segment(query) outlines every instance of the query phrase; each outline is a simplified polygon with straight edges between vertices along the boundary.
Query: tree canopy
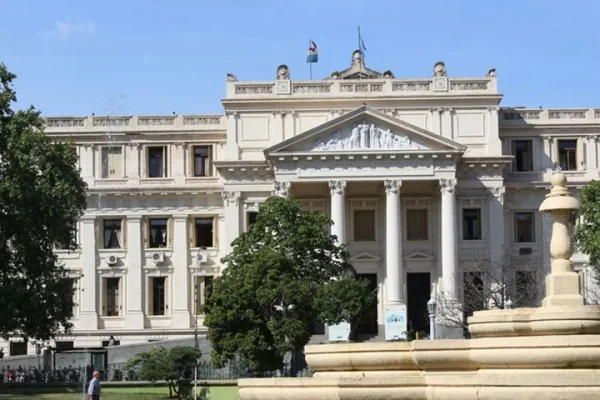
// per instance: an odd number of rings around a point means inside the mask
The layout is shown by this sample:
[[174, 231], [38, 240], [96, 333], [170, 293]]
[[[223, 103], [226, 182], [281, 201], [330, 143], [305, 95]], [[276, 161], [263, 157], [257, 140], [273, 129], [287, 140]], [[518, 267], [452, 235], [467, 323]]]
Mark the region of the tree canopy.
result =
[[[139, 353], [127, 362], [127, 367], [136, 370], [139, 379], [149, 381], [153, 383], [159, 381], [166, 381], [169, 388], [169, 397], [175, 397], [179, 399], [188, 399], [193, 398], [193, 391], [191, 383], [194, 377], [194, 369], [198, 364], [201, 354], [201, 350], [188, 346], [177, 346], [167, 349], [162, 347]], [[199, 399], [205, 399], [208, 391], [205, 387], [200, 394]]]
[[233, 242], [233, 251], [221, 261], [227, 266], [222, 275], [214, 281], [206, 302], [206, 315], [205, 324], [209, 329], [209, 336], [213, 347], [212, 360], [216, 366], [222, 366], [229, 360], [240, 359], [248, 363], [251, 369], [260, 372], [276, 370], [282, 368], [284, 353], [301, 349], [309, 340], [312, 334], [312, 327], [316, 320], [331, 324], [343, 321], [356, 322], [369, 313], [377, 302], [376, 295], [370, 291], [368, 283], [357, 278], [354, 268], [348, 261], [348, 253], [344, 246], [337, 246], [337, 238], [329, 233], [332, 221], [322, 213], [314, 213], [302, 210], [299, 203], [293, 200], [274, 197], [267, 200], [262, 206], [254, 224]]
[[578, 213], [579, 217], [579, 222], [576, 226], [574, 238], [580, 251], [581, 251], [589, 256], [589, 264], [594, 268], [597, 280], [600, 276], [600, 181], [593, 180], [581, 189], [579, 196], [581, 206]]
[[16, 95], [11, 82], [17, 77], [8, 71], [4, 64], [0, 64], [0, 307], [2, 314], [0, 321], [0, 334], [5, 338], [13, 334], [45, 340], [50, 338], [60, 329], [70, 329], [73, 306], [73, 282], [67, 279], [65, 268], [58, 264], [54, 249], [58, 246], [65, 249], [75, 249], [75, 225], [86, 206], [86, 186], [81, 178], [77, 165], [77, 154], [72, 147], [64, 143], [53, 143], [44, 133], [44, 122], [39, 112], [32, 107], [25, 110], [13, 111]]

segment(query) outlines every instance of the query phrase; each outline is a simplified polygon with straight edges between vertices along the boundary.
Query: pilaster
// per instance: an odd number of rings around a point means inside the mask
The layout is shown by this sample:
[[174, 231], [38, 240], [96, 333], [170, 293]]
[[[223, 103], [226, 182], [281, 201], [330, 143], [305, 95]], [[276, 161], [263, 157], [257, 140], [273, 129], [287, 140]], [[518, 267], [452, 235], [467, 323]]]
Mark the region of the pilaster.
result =
[[127, 215], [127, 280], [126, 325], [128, 329], [144, 329], [144, 323], [143, 300], [145, 298], [142, 268], [143, 251], [142, 232], [142, 215]]
[[226, 111], [227, 123], [227, 141], [225, 147], [225, 159], [230, 160], [239, 160], [239, 147], [237, 139], [238, 125], [239, 115], [237, 111]]
[[454, 112], [452, 108], [448, 107], [444, 107], [441, 116], [441, 132], [440, 132], [442, 136], [449, 139], [453, 139], [453, 122], [452, 120]]
[[286, 110], [284, 115], [283, 118], [283, 123], [284, 129], [283, 134], [284, 140], [286, 140], [294, 136], [295, 134], [295, 122], [294, 120], [296, 115], [295, 111], [291, 110]]
[[84, 330], [98, 330], [98, 307], [100, 296], [100, 292], [98, 282], [96, 249], [96, 220], [95, 216], [89, 215], [84, 215], [81, 219], [80, 225], [81, 233], [81, 241], [82, 255], [81, 260], [83, 268], [83, 275], [81, 281], [81, 289], [83, 292], [81, 296], [81, 303], [80, 322], [78, 328]]
[[188, 224], [188, 215], [173, 215], [174, 224], [173, 237], [177, 239], [173, 241], [173, 286], [175, 289], [173, 292], [173, 304], [172, 327], [176, 329], [186, 329], [190, 327], [190, 283], [189, 263], [188, 238], [189, 233]]
[[223, 245], [224, 250], [223, 255], [227, 255], [231, 253], [232, 249], [232, 243], [240, 234], [241, 219], [240, 210], [240, 192], [236, 191], [222, 191], [222, 197], [224, 202], [225, 224], [225, 241]]

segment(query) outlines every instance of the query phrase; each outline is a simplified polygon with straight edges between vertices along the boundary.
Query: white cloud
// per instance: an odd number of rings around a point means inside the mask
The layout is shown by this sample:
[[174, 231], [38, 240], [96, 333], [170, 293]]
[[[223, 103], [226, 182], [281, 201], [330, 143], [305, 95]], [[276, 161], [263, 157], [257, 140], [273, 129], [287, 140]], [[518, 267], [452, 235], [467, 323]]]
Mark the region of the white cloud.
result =
[[53, 28], [39, 33], [39, 37], [46, 39], [61, 39], [65, 40], [74, 35], [80, 34], [81, 35], [91, 35], [96, 33], [96, 27], [94, 22], [90, 20], [86, 20], [81, 22], [75, 22], [68, 19], [61, 21], [54, 21]]

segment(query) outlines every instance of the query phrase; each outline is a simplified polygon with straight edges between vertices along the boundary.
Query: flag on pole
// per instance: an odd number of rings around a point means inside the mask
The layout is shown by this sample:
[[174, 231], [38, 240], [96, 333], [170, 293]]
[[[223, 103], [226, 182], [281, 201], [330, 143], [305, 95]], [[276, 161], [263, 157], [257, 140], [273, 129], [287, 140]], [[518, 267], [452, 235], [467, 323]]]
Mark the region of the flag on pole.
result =
[[318, 53], [317, 46], [315, 42], [311, 40], [310, 42], [310, 46], [308, 50], [308, 53], [306, 61], [308, 63], [317, 63], [318, 61]]
[[362, 38], [360, 31], [360, 25], [358, 28], [358, 38], [359, 50], [361, 53], [364, 58], [364, 52], [368, 50], [367, 49]]

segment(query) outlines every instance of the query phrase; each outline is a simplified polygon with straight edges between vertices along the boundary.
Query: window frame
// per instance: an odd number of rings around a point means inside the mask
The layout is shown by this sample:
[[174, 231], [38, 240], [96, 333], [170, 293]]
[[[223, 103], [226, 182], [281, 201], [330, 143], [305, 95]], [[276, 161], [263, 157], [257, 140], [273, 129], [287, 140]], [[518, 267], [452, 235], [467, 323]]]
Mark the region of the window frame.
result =
[[[532, 210], [524, 209], [522, 210], [513, 210], [513, 242], [518, 245], [529, 244], [535, 244], [537, 239], [537, 234], [536, 230], [537, 230], [536, 224], [537, 224], [536, 216], [536, 212]], [[518, 214], [529, 214], [532, 216], [531, 223], [532, 241], [519, 241], [518, 236], [518, 227], [517, 218]]]
[[[207, 144], [192, 144], [191, 147], [191, 176], [195, 178], [204, 178], [213, 176], [213, 145]], [[197, 160], [196, 151], [199, 148], [206, 148], [207, 150], [206, 157], [206, 161], [207, 165], [206, 166], [204, 175], [196, 175], [196, 164]]]
[[[353, 242], [360, 243], [376, 243], [380, 241], [379, 226], [379, 202], [377, 199], [369, 198], [358, 199], [354, 198], [350, 200], [350, 231]], [[356, 211], [373, 211], [373, 222], [374, 238], [369, 240], [356, 240]]]
[[[512, 172], [534, 172], [534, 153], [533, 155], [534, 144], [532, 139], [520, 138], [516, 139], [511, 139], [511, 153], [514, 158], [512, 166]], [[527, 142], [529, 146], [528, 150], [529, 154], [528, 169], [524, 169], [520, 170], [518, 169], [517, 146], [517, 142]]]
[[[217, 223], [217, 216], [193, 216], [191, 221], [192, 225], [192, 231], [193, 239], [192, 248], [199, 248], [203, 247], [210, 248], [215, 248], [217, 243], [217, 231], [216, 227]], [[212, 221], [211, 227], [212, 235], [212, 240], [211, 246], [199, 246], [198, 241], [197, 220], [201, 219], [208, 220]]]
[[[102, 277], [100, 282], [102, 286], [102, 303], [101, 316], [105, 318], [118, 318], [124, 316], [123, 310], [124, 298], [124, 277], [119, 275], [117, 276], [110, 276]], [[109, 315], [109, 301], [108, 284], [110, 280], [118, 280], [117, 290], [118, 290], [117, 296], [117, 300], [115, 303], [116, 315]]]
[[[146, 249], [166, 249], [170, 248], [172, 243], [171, 238], [172, 233], [171, 224], [171, 218], [166, 216], [148, 216], [146, 220], [146, 233], [145, 231], [146, 239]], [[151, 233], [152, 227], [152, 220], [165, 220], [166, 222], [165, 227], [166, 225], [166, 234], [165, 243], [163, 247], [157, 246], [159, 247], [152, 247], [152, 237]]]
[[[567, 172], [571, 172], [580, 170], [579, 166], [580, 162], [579, 150], [580, 142], [577, 138], [556, 138], [556, 151], [557, 159], [556, 161], [561, 170]], [[572, 153], [574, 158], [573, 163], [574, 168], [563, 168], [562, 161], [561, 146], [561, 142], [574, 142], [576, 147], [570, 147], [565, 149], [566, 160], [565, 161], [565, 166], [568, 166], [570, 159], [568, 155]]]
[[[169, 159], [168, 154], [169, 146], [164, 144], [162, 145], [159, 144], [153, 145], [154, 144], [145, 146], [145, 164], [146, 170], [145, 177], [151, 179], [157, 179], [166, 178], [170, 177], [169, 168], [168, 169], [169, 163]], [[162, 169], [162, 173], [163, 172], [161, 176], [151, 176], [150, 155], [150, 149], [161, 148], [163, 149]]]
[[[121, 179], [125, 177], [126, 162], [125, 161], [125, 151], [124, 146], [120, 145], [102, 145], [99, 152], [100, 160], [100, 171], [99, 178], [104, 180], [117, 179]], [[111, 177], [109, 171], [110, 167], [108, 164], [108, 155], [107, 151], [111, 149], [120, 149], [121, 169], [120, 174], [117, 174], [117, 176]], [[106, 171], [106, 176], [104, 176], [105, 169]], [[105, 167], [105, 160], [106, 162], [106, 169]]]
[[[101, 230], [100, 234], [101, 236], [101, 240], [100, 244], [102, 249], [107, 250], [111, 250], [126, 249], [126, 226], [127, 224], [125, 218], [121, 217], [108, 217], [100, 219]], [[107, 247], [106, 244], [106, 225], [105, 225], [107, 221], [119, 221], [120, 223], [121, 238], [120, 241], [120, 247]]]
[[[157, 274], [152, 274], [147, 277], [146, 282], [146, 313], [149, 318], [167, 318], [171, 316], [170, 307], [170, 299], [171, 293], [170, 289], [171, 279], [170, 280], [171, 275]], [[164, 314], [155, 314], [154, 307], [154, 300], [155, 296], [154, 289], [154, 279], [164, 279], [164, 295], [163, 299], [164, 305]]]
[[[472, 242], [480, 242], [485, 240], [484, 234], [483, 211], [483, 207], [472, 205], [461, 207], [461, 241]], [[465, 238], [465, 210], [478, 210], [479, 228], [479, 238], [473, 239]]]

